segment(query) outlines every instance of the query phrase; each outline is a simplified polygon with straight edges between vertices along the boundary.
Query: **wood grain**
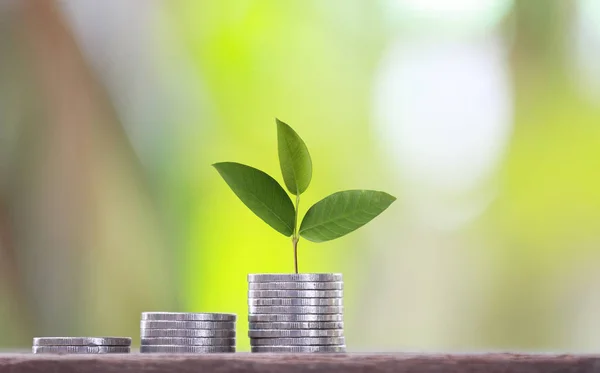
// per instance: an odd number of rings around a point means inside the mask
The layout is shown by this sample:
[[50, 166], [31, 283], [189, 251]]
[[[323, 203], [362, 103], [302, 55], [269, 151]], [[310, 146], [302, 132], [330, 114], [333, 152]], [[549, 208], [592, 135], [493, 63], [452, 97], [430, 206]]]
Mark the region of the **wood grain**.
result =
[[274, 355], [241, 353], [220, 355], [143, 355], [135, 353], [128, 355], [106, 355], [66, 356], [19, 354], [10, 354], [0, 355], [0, 373], [84, 373], [143, 373], [231, 373], [235, 372], [246, 373], [298, 373], [303, 372], [386, 373], [390, 372], [405, 373], [559, 373], [583, 373], [600, 372], [600, 355], [536, 355], [514, 354], [446, 355], [398, 354], [286, 355]]

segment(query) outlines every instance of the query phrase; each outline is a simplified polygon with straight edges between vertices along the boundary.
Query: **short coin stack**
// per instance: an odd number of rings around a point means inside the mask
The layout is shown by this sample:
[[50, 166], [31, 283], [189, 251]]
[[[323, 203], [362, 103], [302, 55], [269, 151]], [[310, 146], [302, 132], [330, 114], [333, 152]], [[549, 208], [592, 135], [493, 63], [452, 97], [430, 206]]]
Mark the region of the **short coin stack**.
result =
[[130, 353], [131, 338], [121, 337], [41, 337], [33, 339], [32, 353], [37, 354], [49, 353], [54, 354], [98, 354], [121, 353]]
[[249, 286], [248, 300], [249, 308], [249, 334], [252, 352], [297, 353], [346, 352], [345, 339], [343, 329], [343, 282], [341, 274], [249, 274], [248, 278]]
[[235, 329], [237, 316], [233, 314], [217, 313], [186, 313], [164, 312], [143, 312], [141, 323], [141, 353], [223, 353], [236, 352], [236, 333]]

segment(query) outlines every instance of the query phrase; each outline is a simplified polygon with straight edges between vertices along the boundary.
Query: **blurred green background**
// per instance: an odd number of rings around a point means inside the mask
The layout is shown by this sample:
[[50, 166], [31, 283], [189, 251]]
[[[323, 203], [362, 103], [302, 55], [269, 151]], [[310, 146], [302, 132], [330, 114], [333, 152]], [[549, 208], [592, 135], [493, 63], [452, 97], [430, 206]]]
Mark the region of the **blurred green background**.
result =
[[275, 116], [290, 124], [306, 141], [314, 162], [313, 182], [303, 197], [302, 210], [334, 191], [360, 188], [385, 190], [400, 199], [372, 223], [342, 239], [322, 244], [299, 242], [300, 272], [343, 272], [345, 281], [345, 327], [349, 351], [474, 351], [493, 350], [597, 352], [600, 347], [600, 55], [600, 2], [593, 0], [269, 0], [188, 1], [0, 0], [0, 348], [28, 348], [33, 336], [92, 335], [131, 335], [138, 344], [141, 311], [237, 312], [238, 316], [238, 350], [248, 352], [246, 274], [293, 271], [291, 243], [249, 212], [209, 165], [219, 161], [237, 161], [260, 168], [282, 182], [277, 159]]

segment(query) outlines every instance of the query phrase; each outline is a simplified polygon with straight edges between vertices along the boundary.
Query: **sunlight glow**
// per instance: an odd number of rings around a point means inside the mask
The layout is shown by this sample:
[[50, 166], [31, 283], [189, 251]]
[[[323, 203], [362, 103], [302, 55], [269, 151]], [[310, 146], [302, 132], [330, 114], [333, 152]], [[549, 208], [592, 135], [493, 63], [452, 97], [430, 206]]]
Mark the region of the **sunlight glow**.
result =
[[[489, 203], [489, 196], [479, 195], [465, 201], [463, 195], [475, 191], [490, 178], [503, 155], [511, 131], [512, 115], [512, 105], [507, 68], [503, 48], [496, 38], [487, 41], [474, 43], [426, 43], [422, 42], [410, 44], [400, 41], [389, 50], [381, 65], [375, 85], [374, 100], [375, 125], [379, 127], [379, 134], [401, 169], [399, 173], [411, 188], [414, 198], [407, 198], [416, 204], [417, 215], [423, 215], [424, 221], [437, 221], [444, 226], [457, 224], [465, 220], [464, 212], [469, 217], [482, 208], [468, 204]], [[460, 199], [463, 206], [462, 211], [457, 207], [456, 199]]]
[[487, 31], [497, 26], [502, 18], [506, 16], [513, 4], [513, 0], [388, 0], [388, 5], [395, 18], [400, 20], [414, 28], [421, 28], [428, 32], [435, 33], [442, 30], [463, 31], [469, 33], [480, 31]]

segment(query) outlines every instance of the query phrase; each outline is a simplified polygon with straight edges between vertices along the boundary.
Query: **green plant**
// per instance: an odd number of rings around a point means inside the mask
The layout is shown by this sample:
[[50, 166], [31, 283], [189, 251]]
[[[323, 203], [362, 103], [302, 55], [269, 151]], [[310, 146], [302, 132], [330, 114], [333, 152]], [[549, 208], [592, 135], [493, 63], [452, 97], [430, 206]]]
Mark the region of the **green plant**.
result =
[[295, 207], [287, 193], [276, 180], [264, 172], [249, 166], [232, 162], [217, 163], [213, 165], [233, 191], [245, 205], [259, 217], [277, 231], [292, 239], [295, 272], [298, 273], [298, 262], [297, 249], [300, 236], [312, 242], [324, 242], [344, 236], [369, 222], [393, 203], [396, 198], [384, 192], [368, 190], [351, 190], [334, 193], [318, 202], [308, 209], [299, 227], [298, 224], [298, 214], [301, 194], [306, 191], [312, 178], [312, 161], [305, 143], [291, 127], [276, 118], [277, 127], [279, 160], [284, 182], [289, 192], [295, 195]]

